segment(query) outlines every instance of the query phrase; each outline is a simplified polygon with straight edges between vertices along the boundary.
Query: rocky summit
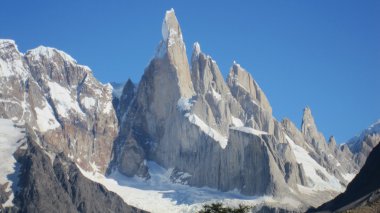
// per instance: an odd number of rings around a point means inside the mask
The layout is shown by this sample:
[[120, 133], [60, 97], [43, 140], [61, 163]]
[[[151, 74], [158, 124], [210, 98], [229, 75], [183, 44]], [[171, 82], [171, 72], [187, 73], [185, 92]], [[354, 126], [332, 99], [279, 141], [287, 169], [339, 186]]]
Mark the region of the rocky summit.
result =
[[346, 144], [338, 145], [333, 135], [327, 140], [318, 129], [310, 108], [305, 107], [300, 129], [289, 119], [278, 120], [273, 117], [271, 105], [264, 92], [254, 78], [254, 72], [250, 72], [234, 60], [226, 79], [211, 56], [203, 52], [199, 43], [193, 43], [191, 58], [187, 57], [184, 37], [178, 20], [173, 9], [166, 12], [161, 29], [162, 39], [159, 43], [154, 58], [149, 62], [139, 83], [133, 83], [129, 78], [124, 84], [101, 84], [94, 76], [90, 68], [80, 64], [68, 54], [54, 48], [41, 46], [21, 54], [13, 40], [0, 40], [0, 152], [7, 162], [1, 167], [0, 188], [0, 211], [41, 212], [141, 212], [145, 210], [155, 212], [196, 212], [205, 203], [220, 201], [233, 205], [240, 203], [255, 206], [254, 211], [304, 211], [311, 207], [316, 207], [342, 193], [363, 165], [370, 152], [379, 142], [378, 122]]

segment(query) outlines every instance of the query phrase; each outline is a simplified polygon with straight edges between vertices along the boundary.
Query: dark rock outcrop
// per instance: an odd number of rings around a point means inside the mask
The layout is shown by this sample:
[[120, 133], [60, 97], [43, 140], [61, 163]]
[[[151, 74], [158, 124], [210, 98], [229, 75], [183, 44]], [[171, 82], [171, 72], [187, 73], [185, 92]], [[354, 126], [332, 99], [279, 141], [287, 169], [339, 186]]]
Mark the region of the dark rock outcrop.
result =
[[127, 205], [117, 194], [109, 191], [102, 185], [91, 181], [84, 177], [76, 165], [62, 153], [56, 155], [48, 152], [40, 147], [37, 143], [29, 138], [27, 149], [19, 149], [15, 154], [18, 162], [21, 166], [20, 173], [19, 190], [16, 194], [14, 202], [16, 206], [3, 210], [6, 212], [65, 212], [71, 213], [76, 212], [145, 212]]
[[347, 187], [346, 191], [338, 196], [334, 199], [324, 204], [316, 209], [309, 210], [309, 212], [340, 212], [348, 210], [354, 208], [362, 206], [370, 205], [371, 203], [378, 202], [380, 197], [380, 145], [377, 145], [370, 154], [366, 162], [358, 174]]

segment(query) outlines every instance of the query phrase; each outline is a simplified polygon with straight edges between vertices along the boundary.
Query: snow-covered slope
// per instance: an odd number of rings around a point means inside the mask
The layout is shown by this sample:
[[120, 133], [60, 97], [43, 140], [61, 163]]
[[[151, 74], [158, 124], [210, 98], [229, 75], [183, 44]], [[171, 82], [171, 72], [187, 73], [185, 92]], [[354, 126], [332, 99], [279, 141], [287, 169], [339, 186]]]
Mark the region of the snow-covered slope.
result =
[[236, 207], [240, 204], [251, 206], [263, 204], [268, 204], [272, 203], [276, 205], [280, 205], [284, 208], [286, 207], [295, 209], [301, 206], [300, 202], [290, 196], [285, 199], [277, 199], [270, 196], [246, 196], [242, 195], [237, 191], [223, 192], [207, 187], [199, 188], [172, 182], [176, 182], [171, 175], [173, 169], [166, 170], [154, 162], [147, 162], [151, 176], [150, 180], [146, 180], [138, 177], [127, 177], [121, 174], [117, 171], [112, 172], [109, 176], [105, 177], [104, 175], [94, 172], [88, 172], [81, 170], [83, 175], [93, 181], [104, 185], [107, 189], [116, 193], [123, 198], [125, 202], [136, 207], [153, 213], [172, 212], [192, 213], [200, 210], [204, 204], [208, 204], [218, 202], [222, 202], [226, 205]]
[[13, 206], [14, 190], [17, 190], [18, 179], [18, 175], [17, 171], [19, 167], [13, 154], [20, 146], [24, 144], [25, 140], [25, 130], [21, 127], [17, 127], [12, 120], [4, 119], [0, 118], [0, 156], [1, 160], [0, 167], [0, 186], [6, 184], [5, 192], [11, 192], [9, 199], [2, 205], [5, 207], [9, 206]]
[[289, 144], [293, 153], [296, 158], [297, 162], [302, 165], [306, 175], [311, 183], [310, 189], [317, 191], [330, 190], [342, 192], [344, 189], [337, 178], [326, 171], [326, 168], [323, 167], [314, 160], [305, 149], [300, 146], [296, 145], [293, 140], [286, 135], [285, 137]]

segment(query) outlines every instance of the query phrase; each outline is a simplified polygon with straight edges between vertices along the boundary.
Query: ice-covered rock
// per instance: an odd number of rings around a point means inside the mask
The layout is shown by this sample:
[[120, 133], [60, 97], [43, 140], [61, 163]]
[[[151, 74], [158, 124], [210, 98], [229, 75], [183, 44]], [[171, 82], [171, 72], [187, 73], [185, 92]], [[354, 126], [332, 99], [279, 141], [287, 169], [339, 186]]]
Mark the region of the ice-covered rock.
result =
[[70, 56], [62, 51], [52, 48], [40, 46], [23, 54], [18, 51], [14, 41], [0, 40], [0, 81], [2, 86], [0, 90], [0, 117], [6, 118], [29, 125], [37, 131], [42, 145], [56, 152], [63, 152], [85, 168], [91, 170], [90, 162], [94, 162], [104, 173], [110, 160], [114, 140], [118, 131], [118, 124], [112, 104], [112, 91], [110, 86], [102, 84], [94, 78], [90, 69], [86, 66], [80, 65]]

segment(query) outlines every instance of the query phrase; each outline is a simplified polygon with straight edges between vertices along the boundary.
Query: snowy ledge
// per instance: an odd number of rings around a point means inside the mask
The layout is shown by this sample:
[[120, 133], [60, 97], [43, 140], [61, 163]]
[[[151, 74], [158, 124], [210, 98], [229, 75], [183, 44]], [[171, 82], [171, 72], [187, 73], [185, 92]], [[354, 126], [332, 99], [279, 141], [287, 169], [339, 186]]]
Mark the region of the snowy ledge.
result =
[[248, 127], [230, 127], [230, 129], [243, 132], [248, 134], [252, 134], [258, 136], [264, 135], [268, 135], [268, 133], [263, 131], [258, 130]]

